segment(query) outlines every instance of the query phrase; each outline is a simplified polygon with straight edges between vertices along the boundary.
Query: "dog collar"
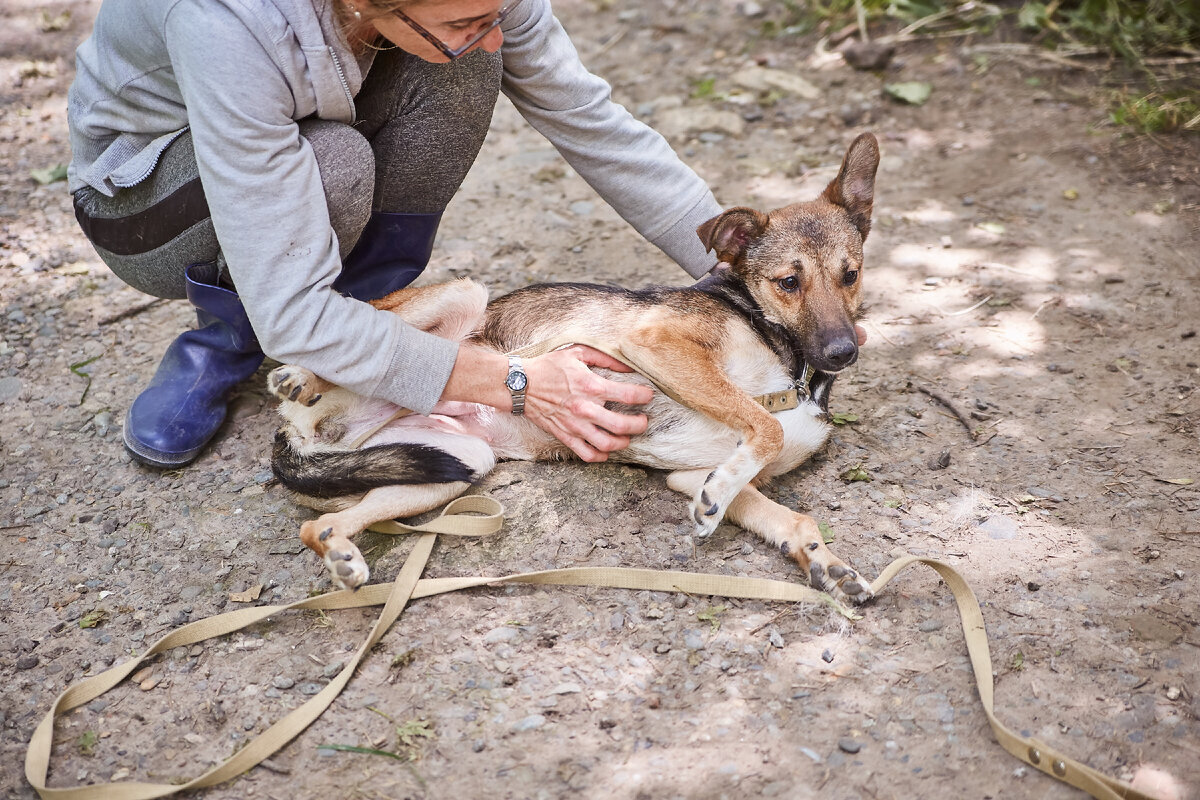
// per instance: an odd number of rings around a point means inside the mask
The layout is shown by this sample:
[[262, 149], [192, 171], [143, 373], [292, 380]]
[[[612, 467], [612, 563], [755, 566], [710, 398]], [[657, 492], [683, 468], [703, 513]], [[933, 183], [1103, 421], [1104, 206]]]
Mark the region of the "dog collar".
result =
[[794, 409], [804, 402], [810, 399], [809, 383], [814, 371], [805, 361], [800, 375], [795, 381], [792, 388], [779, 392], [764, 394], [753, 399], [766, 410], [772, 413]]

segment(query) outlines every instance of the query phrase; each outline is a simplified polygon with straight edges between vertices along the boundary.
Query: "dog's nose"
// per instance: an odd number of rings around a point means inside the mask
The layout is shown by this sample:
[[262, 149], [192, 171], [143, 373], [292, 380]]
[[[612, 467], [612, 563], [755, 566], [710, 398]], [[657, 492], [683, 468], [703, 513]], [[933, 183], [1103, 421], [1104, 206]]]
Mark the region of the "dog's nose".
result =
[[856, 336], [852, 330], [849, 335], [841, 334], [830, 338], [823, 343], [821, 354], [825, 363], [817, 366], [824, 371], [838, 371], [852, 365], [857, 358], [858, 350]]

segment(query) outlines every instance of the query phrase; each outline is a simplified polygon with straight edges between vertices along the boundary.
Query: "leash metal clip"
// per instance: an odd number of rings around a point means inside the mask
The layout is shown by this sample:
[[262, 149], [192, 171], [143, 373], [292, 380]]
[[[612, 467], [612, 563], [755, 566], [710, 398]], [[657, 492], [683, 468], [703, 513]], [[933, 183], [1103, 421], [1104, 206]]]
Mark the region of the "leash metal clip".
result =
[[814, 372], [813, 368], [805, 362], [800, 375], [795, 381], [795, 387], [798, 397], [802, 401], [810, 400], [811, 394], [809, 387], [809, 383]]

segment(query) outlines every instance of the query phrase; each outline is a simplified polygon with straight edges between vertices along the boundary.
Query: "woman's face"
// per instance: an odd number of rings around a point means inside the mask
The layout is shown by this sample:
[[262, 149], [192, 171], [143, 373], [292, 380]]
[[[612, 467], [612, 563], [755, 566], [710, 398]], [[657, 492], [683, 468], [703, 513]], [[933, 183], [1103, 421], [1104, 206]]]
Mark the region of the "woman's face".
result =
[[[502, 5], [501, 0], [425, 0], [403, 6], [403, 13], [419, 26], [453, 50], [460, 48], [493, 23]], [[370, 8], [365, 2], [359, 6], [368, 19], [364, 26], [370, 25], [366, 33], [373, 31], [401, 49], [430, 62], [441, 63], [450, 60], [440, 50], [420, 34], [402, 17], [394, 13], [379, 14], [373, 11], [366, 13]], [[500, 26], [495, 26], [470, 49], [481, 49], [492, 54], [501, 48], [503, 37]]]

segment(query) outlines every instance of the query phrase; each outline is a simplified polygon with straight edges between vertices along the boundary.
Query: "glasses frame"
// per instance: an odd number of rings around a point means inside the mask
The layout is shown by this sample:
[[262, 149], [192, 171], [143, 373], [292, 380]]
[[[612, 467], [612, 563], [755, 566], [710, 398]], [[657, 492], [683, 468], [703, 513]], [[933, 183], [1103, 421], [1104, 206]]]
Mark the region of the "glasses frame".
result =
[[394, 10], [395, 15], [440, 52], [444, 56], [451, 61], [458, 59], [477, 45], [503, 22], [521, 2], [521, 0], [511, 0], [500, 8], [495, 19], [474, 36], [465, 44], [457, 48], [452, 48], [439, 38], [430, 32], [399, 9]]

